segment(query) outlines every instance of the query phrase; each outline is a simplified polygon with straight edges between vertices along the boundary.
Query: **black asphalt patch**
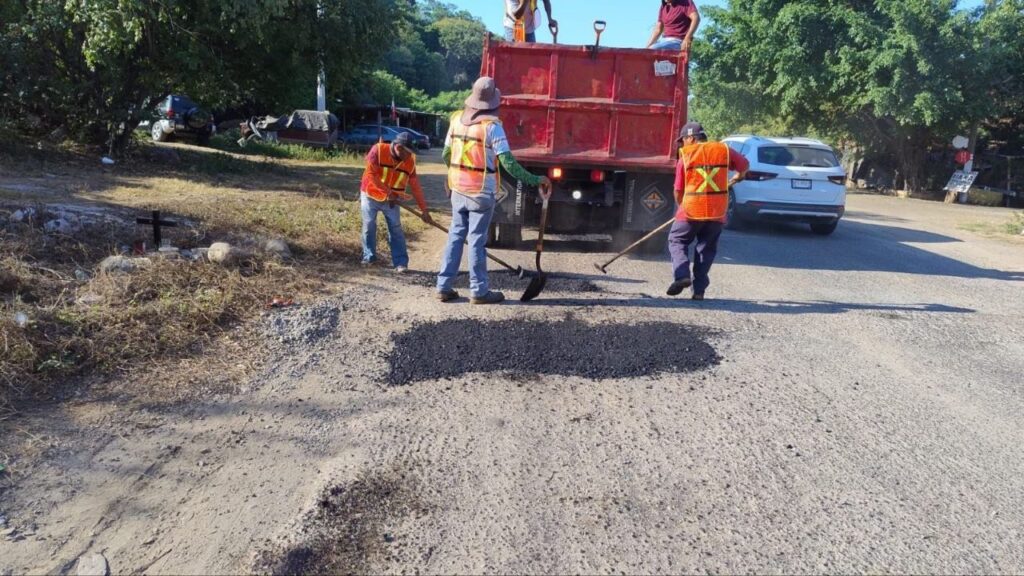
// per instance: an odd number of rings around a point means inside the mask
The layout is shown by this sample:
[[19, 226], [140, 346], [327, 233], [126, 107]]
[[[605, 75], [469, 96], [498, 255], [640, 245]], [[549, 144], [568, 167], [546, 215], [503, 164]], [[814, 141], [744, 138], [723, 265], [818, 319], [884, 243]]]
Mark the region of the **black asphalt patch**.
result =
[[387, 378], [388, 384], [397, 385], [454, 377], [473, 372], [505, 372], [522, 377], [545, 375], [575, 376], [592, 379], [628, 378], [659, 373], [681, 373], [697, 371], [718, 364], [721, 358], [707, 341], [708, 331], [704, 328], [666, 322], [591, 325], [574, 318], [556, 322], [518, 321], [486, 321], [459, 319], [417, 325], [407, 332], [392, 336], [394, 347], [388, 358], [390, 368]]

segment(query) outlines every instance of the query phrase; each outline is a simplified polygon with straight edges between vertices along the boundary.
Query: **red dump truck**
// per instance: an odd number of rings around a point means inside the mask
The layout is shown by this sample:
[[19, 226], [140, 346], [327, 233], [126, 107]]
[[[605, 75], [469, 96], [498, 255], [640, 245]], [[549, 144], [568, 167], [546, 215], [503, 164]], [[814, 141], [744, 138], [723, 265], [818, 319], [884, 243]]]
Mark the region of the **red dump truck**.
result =
[[[510, 43], [486, 35], [481, 73], [494, 78], [503, 95], [500, 115], [516, 160], [535, 173], [546, 173], [555, 183], [547, 230], [567, 234], [609, 234], [626, 240], [653, 229], [670, 218], [674, 209], [673, 176], [678, 147], [674, 141], [687, 117], [688, 56], [677, 51], [608, 48], [598, 45], [603, 23], [596, 23], [597, 39], [594, 46]], [[539, 225], [539, 199], [535, 191], [503, 172], [492, 232], [492, 245], [511, 246], [521, 241], [523, 227]]]

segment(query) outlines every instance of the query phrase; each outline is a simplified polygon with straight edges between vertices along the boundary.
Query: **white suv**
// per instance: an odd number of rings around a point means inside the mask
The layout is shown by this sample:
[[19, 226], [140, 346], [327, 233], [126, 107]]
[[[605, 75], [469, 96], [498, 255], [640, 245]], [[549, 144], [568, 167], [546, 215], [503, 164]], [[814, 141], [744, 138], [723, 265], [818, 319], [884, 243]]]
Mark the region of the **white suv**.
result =
[[730, 188], [727, 228], [740, 228], [746, 221], [758, 219], [786, 220], [808, 223], [814, 233], [822, 235], [832, 234], [844, 213], [846, 196], [845, 173], [834, 150], [829, 146], [817, 140], [797, 137], [771, 138], [749, 135], [733, 135], [722, 140], [729, 146], [743, 155], [750, 163], [750, 169], [745, 180]]

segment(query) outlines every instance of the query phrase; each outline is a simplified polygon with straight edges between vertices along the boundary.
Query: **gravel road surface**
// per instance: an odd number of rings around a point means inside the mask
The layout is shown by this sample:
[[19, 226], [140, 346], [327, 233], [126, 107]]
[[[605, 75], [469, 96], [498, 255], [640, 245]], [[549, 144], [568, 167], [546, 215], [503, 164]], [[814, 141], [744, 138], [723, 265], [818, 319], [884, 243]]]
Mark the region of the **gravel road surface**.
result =
[[[1022, 573], [1024, 560], [1024, 244], [959, 230], [957, 222], [1005, 218], [1005, 211], [858, 195], [849, 198], [849, 216], [829, 238], [796, 226], [760, 226], [724, 235], [707, 302], [665, 298], [671, 268], [662, 255], [622, 259], [601, 277], [591, 263], [608, 257], [609, 246], [556, 238], [543, 262], [553, 276], [539, 300], [490, 307], [436, 302], [430, 285], [444, 238], [427, 231], [413, 251], [413, 273], [402, 277], [376, 268], [310, 314], [302, 309], [267, 318], [267, 332], [282, 354], [246, 393], [190, 407], [186, 414], [150, 415], [161, 423], [115, 435], [65, 454], [34, 474], [37, 485], [15, 489], [5, 505], [11, 523], [31, 521], [34, 535], [20, 541], [0, 540], [0, 572], [61, 571], [86, 552], [104, 552], [114, 572], [354, 571], [392, 573], [604, 573], [787, 572]], [[527, 282], [495, 273], [495, 283], [516, 298]], [[514, 264], [533, 263], [526, 246], [499, 254]]]

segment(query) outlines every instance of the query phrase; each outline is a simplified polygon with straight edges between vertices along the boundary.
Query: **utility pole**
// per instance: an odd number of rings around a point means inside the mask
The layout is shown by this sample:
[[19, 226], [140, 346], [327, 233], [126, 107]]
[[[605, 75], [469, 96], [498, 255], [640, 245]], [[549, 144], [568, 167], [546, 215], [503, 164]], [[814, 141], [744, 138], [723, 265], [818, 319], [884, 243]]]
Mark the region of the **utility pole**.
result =
[[[319, 72], [317, 80], [317, 111], [322, 112], [326, 111], [326, 78], [323, 55], [323, 51], [321, 46], [319, 54]], [[324, 11], [323, 0], [318, 0], [317, 7], [317, 14], [318, 22], [322, 20], [324, 16]]]

